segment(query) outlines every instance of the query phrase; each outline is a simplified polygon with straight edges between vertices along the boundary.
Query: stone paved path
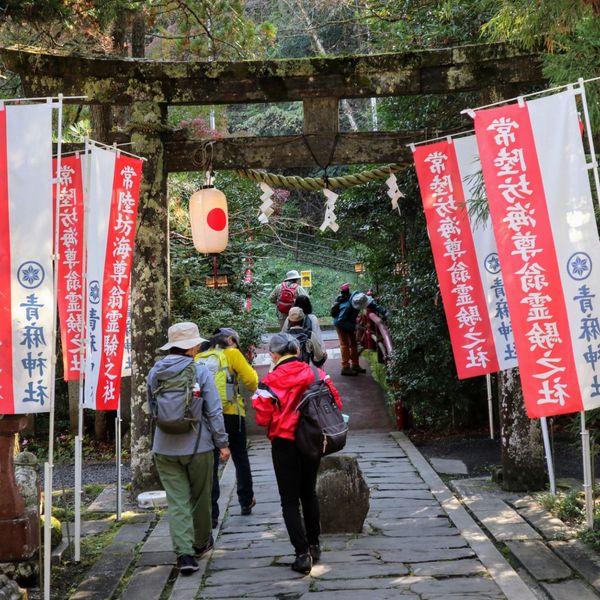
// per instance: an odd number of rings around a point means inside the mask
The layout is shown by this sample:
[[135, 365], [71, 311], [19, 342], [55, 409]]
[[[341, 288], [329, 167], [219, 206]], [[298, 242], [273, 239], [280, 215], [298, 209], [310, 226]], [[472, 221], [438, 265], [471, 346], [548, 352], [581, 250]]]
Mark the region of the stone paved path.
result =
[[[229, 464], [223, 475], [222, 519], [214, 551], [201, 562], [202, 570], [190, 577], [177, 577], [169, 600], [232, 598], [363, 599], [460, 599], [464, 598], [529, 600], [535, 597], [484, 535], [410, 442], [400, 434], [394, 436], [384, 433], [352, 432], [345, 453], [356, 455], [371, 490], [371, 503], [363, 534], [322, 536], [322, 561], [314, 567], [310, 577], [291, 572], [292, 550], [283, 523], [267, 439], [253, 438], [251, 446], [251, 457], [258, 503], [250, 517], [241, 517], [234, 493], [233, 470]], [[147, 570], [139, 575], [153, 573], [158, 581], [165, 573], [158, 566], [173, 561], [165, 516], [158, 524], [142, 549], [139, 562]], [[123, 600], [156, 597], [150, 594], [140, 595], [136, 586], [122, 595]]]

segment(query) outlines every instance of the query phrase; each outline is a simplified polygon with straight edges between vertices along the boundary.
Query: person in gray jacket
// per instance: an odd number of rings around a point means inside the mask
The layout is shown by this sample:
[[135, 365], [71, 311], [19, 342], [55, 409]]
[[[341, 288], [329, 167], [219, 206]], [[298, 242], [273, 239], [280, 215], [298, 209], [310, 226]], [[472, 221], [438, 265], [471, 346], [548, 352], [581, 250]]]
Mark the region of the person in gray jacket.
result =
[[[228, 438], [224, 425], [221, 402], [212, 377], [205, 366], [195, 363], [193, 358], [203, 341], [195, 324], [188, 322], [173, 324], [168, 331], [168, 343], [159, 349], [168, 352], [167, 356], [158, 360], [148, 375], [148, 400], [152, 414], [158, 415], [152, 450], [160, 479], [167, 495], [170, 533], [177, 558], [177, 566], [182, 574], [190, 574], [200, 568], [195, 557], [200, 557], [211, 549], [214, 543], [211, 533], [211, 495], [214, 447], [219, 448], [221, 460], [229, 459]], [[191, 391], [190, 401], [186, 404], [193, 427], [184, 433], [167, 432], [165, 422], [172, 407], [183, 404], [186, 393]], [[186, 367], [191, 387], [185, 391], [167, 383], [179, 380]]]

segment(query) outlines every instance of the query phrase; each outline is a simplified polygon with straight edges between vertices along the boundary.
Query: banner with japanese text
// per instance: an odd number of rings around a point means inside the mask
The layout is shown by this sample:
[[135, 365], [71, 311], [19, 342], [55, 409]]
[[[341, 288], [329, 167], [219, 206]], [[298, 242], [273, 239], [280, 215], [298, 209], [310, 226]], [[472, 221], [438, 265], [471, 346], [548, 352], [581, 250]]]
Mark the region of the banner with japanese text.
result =
[[473, 206], [483, 189], [483, 182], [476, 139], [473, 135], [453, 139], [468, 213], [478, 267], [484, 291], [500, 371], [517, 367], [516, 352], [498, 253], [490, 217], [488, 211], [473, 210]]
[[84, 407], [102, 410], [113, 410], [118, 408], [126, 337], [126, 329], [129, 300], [130, 281], [142, 164], [140, 159], [94, 146], [89, 154], [89, 191], [86, 200], [89, 204], [89, 217], [87, 229], [87, 299], [86, 314], [87, 332]]
[[574, 89], [559, 94], [478, 111], [474, 115], [476, 136], [512, 323], [524, 397], [528, 415], [533, 418], [587, 410], [600, 406], [600, 279], [594, 269], [600, 269], [600, 248]]
[[52, 104], [45, 103], [26, 105], [0, 105], [0, 414], [18, 414], [48, 412], [52, 389], [53, 323], [55, 302], [52, 261], [53, 239]]
[[[58, 265], [57, 296], [61, 335], [64, 377], [65, 381], [80, 379], [80, 367], [84, 300], [83, 286], [84, 244], [84, 206], [82, 176], [82, 160], [78, 154], [61, 158], [59, 177], [60, 185], [58, 207], [59, 212], [58, 231], [58, 250], [59, 260]], [[53, 166], [56, 170], [56, 158]]]
[[439, 142], [415, 147], [413, 153], [434, 261], [448, 326], [458, 377], [462, 379], [498, 371], [498, 362], [494, 346], [493, 337], [463, 195], [462, 185], [454, 145], [450, 139]]

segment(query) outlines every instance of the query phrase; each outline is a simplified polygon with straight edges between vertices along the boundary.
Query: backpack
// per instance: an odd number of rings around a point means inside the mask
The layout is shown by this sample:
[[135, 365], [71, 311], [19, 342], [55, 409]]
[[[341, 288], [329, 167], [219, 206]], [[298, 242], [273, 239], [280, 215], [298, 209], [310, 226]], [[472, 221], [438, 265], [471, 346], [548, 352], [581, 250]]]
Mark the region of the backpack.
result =
[[195, 365], [193, 361], [175, 376], [167, 379], [158, 380], [158, 386], [152, 391], [156, 402], [152, 412], [158, 428], [165, 433], [172, 434], [183, 434], [195, 429], [198, 419], [193, 416], [191, 409], [191, 402], [193, 397], [194, 387], [197, 382]]
[[295, 338], [300, 348], [300, 354], [298, 358], [309, 365], [312, 358], [312, 352], [308, 350], [307, 345], [310, 340], [311, 336], [311, 331], [303, 327], [296, 327], [290, 328], [287, 332]]
[[352, 306], [352, 298], [358, 292], [354, 292], [345, 300], [339, 303], [339, 306], [336, 317], [335, 315], [333, 321], [334, 326], [339, 326], [344, 323], [353, 325], [358, 315], [358, 311]]
[[295, 300], [298, 284], [291, 284], [289, 285], [285, 282], [283, 282], [277, 303], [277, 309], [280, 313], [288, 315], [290, 309], [293, 305]]
[[207, 367], [215, 384], [221, 400], [222, 404], [230, 403], [234, 402], [236, 394], [235, 391], [235, 380], [229, 369], [228, 362], [224, 351], [219, 348], [213, 348], [206, 351], [199, 353], [195, 356], [195, 361]]
[[342, 450], [346, 443], [348, 428], [330, 390], [324, 380], [320, 379], [317, 369], [313, 367], [314, 381], [304, 393], [296, 409], [299, 414], [299, 419], [295, 435], [296, 444], [301, 453], [315, 460], [323, 456]]

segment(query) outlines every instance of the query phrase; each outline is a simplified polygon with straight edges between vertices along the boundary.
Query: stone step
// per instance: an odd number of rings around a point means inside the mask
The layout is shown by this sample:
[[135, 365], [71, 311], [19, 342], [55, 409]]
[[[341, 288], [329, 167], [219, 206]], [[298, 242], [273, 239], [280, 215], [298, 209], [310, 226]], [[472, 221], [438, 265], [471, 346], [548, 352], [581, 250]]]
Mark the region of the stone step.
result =
[[129, 582], [119, 600], [159, 600], [159, 599], [173, 569], [172, 565], [162, 565], [142, 567], [136, 568]]

